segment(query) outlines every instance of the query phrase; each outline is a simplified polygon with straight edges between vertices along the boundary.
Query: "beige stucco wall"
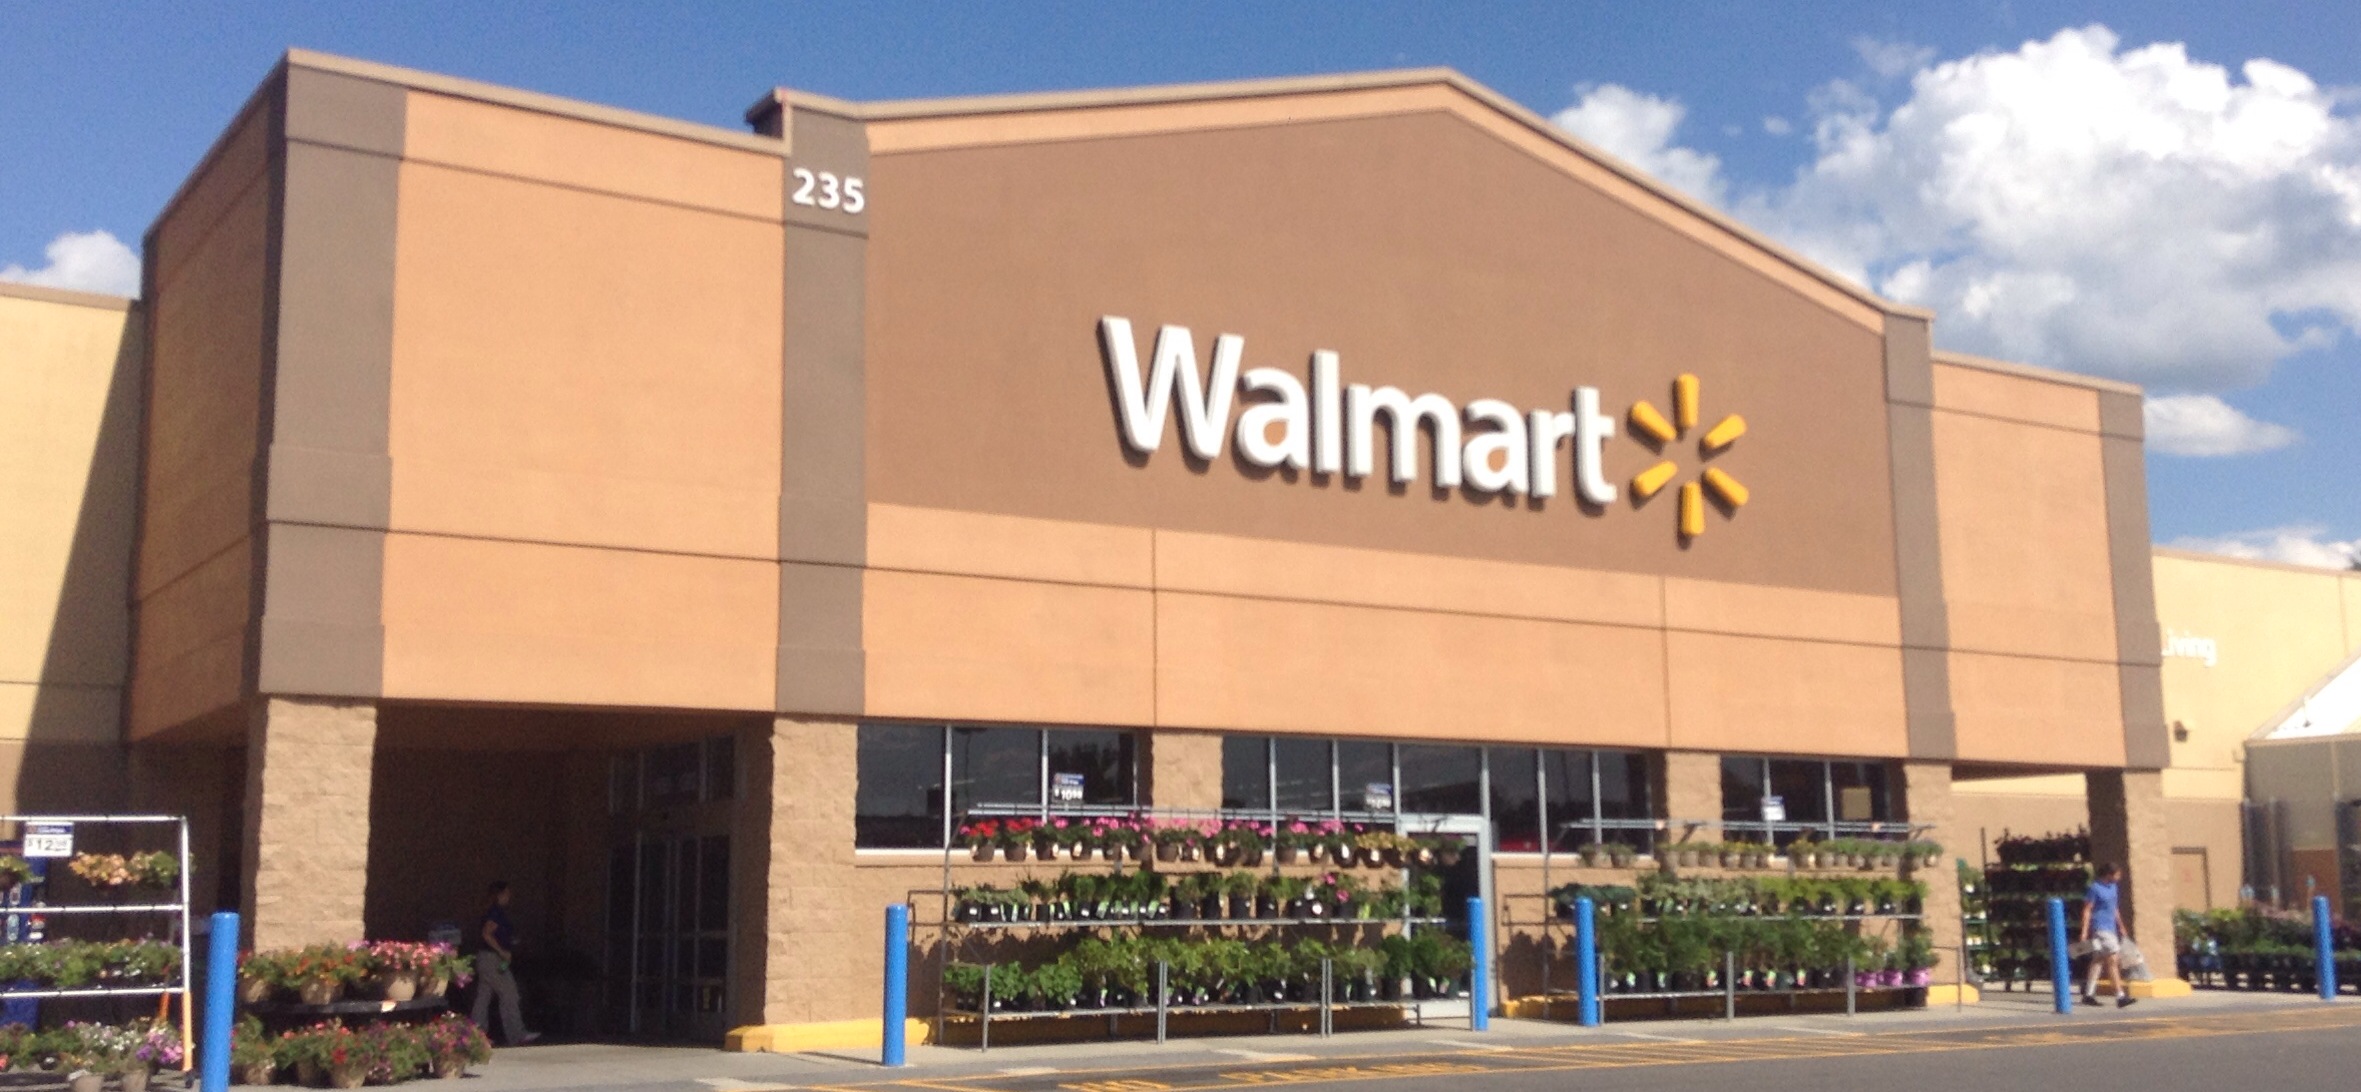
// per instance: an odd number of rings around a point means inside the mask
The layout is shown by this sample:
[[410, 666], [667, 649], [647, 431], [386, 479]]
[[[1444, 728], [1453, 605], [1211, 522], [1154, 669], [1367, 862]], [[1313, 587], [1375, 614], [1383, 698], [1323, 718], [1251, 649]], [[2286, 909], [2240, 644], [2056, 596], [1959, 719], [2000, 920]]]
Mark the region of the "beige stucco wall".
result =
[[772, 702], [778, 611], [782, 299], [779, 157], [412, 90], [400, 182], [389, 441], [393, 488], [384, 574], [384, 684], [387, 697], [766, 710]]
[[139, 313], [127, 300], [0, 283], [0, 699], [0, 808], [75, 806], [105, 792], [120, 771], [121, 703], [127, 665], [127, 595], [132, 529], [138, 399]]
[[1944, 590], [1952, 646], [1950, 676], [1960, 759], [2065, 766], [2102, 766], [2124, 762], [2124, 728], [2116, 663], [2114, 597], [2096, 391], [1938, 360], [1933, 420]]

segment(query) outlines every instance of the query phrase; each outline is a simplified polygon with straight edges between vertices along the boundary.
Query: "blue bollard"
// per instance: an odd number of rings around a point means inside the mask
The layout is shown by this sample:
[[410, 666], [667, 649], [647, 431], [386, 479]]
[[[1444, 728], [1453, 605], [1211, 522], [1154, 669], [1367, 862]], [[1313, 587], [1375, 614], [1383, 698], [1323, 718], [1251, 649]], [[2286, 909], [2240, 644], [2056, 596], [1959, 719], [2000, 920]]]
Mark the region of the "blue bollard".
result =
[[1601, 1002], [1599, 994], [1599, 970], [1596, 948], [1594, 900], [1586, 896], [1577, 899], [1575, 906], [1576, 914], [1577, 972], [1579, 983], [1578, 1023], [1584, 1027], [1598, 1027], [1601, 1023]]
[[236, 912], [221, 911], [211, 915], [206, 967], [207, 979], [204, 998], [204, 1022], [197, 1061], [202, 1092], [226, 1092], [230, 1083], [230, 1047], [236, 1014], [236, 986], [240, 917]]
[[2069, 957], [2064, 902], [2061, 898], [2053, 897], [2046, 900], [2049, 926], [2055, 1013], [2070, 1014], [2073, 1006], [2072, 971]]
[[2329, 899], [2323, 895], [2313, 897], [2313, 910], [2319, 994], [2323, 1001], [2335, 1001], [2339, 987], [2337, 980]]
[[887, 1067], [906, 1066], [907, 954], [909, 939], [909, 912], [906, 904], [892, 904], [887, 907], [885, 922], [885, 959], [882, 1025], [882, 1064]]
[[1488, 1031], [1491, 994], [1490, 958], [1484, 902], [1480, 897], [1470, 897], [1467, 901], [1469, 932], [1468, 939], [1473, 953], [1473, 967], [1469, 1002], [1471, 1030], [1478, 1032]]

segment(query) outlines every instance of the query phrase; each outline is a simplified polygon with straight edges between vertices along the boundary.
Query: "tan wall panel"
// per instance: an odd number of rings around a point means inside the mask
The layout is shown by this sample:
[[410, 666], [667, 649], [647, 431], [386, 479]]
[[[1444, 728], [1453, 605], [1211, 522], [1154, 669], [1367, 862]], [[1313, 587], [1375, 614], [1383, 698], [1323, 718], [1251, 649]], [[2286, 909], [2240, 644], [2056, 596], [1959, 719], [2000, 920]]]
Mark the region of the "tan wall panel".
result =
[[1937, 362], [1932, 368], [1936, 408], [2095, 433], [2100, 429], [2097, 391], [1976, 368]]
[[[872, 163], [867, 454], [869, 496], [884, 503], [1482, 560], [1891, 595], [1895, 585], [1881, 336], [1463, 117], [1439, 110], [1405, 115], [878, 155]], [[1112, 411], [1096, 323], [1104, 314], [1130, 317], [1143, 354], [1161, 323], [1190, 326], [1202, 354], [1223, 331], [1245, 337], [1245, 363], [1303, 374], [1313, 349], [1338, 351], [1345, 381], [1563, 410], [1575, 385], [1598, 385], [1612, 414], [1643, 398], [1665, 405], [1673, 377], [1687, 370], [1702, 378], [1706, 417], [1743, 413], [1751, 431], [1715, 464], [1752, 487], [1753, 501], [1681, 550], [1670, 500], [1589, 512], [1565, 493], [1539, 506], [1433, 493], [1430, 462], [1412, 487], [1243, 471], [1227, 453], [1201, 468], [1182, 458], [1176, 433], [1141, 466], [1126, 458]], [[1660, 457], [1644, 443], [1620, 436], [1607, 446], [1606, 474], [1621, 482]], [[1695, 473], [1694, 435], [1669, 455]], [[1479, 258], [1437, 265], [1438, 253]]]
[[2174, 766], [2198, 769], [2237, 769], [2241, 763], [2246, 738], [2346, 661], [2351, 619], [2343, 599], [2343, 586], [2355, 583], [2331, 571], [2162, 554], [2153, 559], [2159, 623], [2167, 642], [2176, 635], [2214, 640], [2217, 652], [2213, 667], [2194, 657], [2167, 656], [2162, 667], [2166, 717], [2189, 728], [2190, 740], [2172, 744]]
[[2115, 665], [1955, 652], [1949, 657], [1959, 759], [1969, 761], [2096, 767], [2121, 765], [2125, 758], [2120, 696]]
[[1664, 581], [1665, 625], [1678, 630], [1895, 646], [1901, 641], [1899, 600], [1888, 596], [1871, 596], [1767, 586], [1756, 586], [1670, 578]]
[[262, 184], [273, 149], [269, 139], [274, 105], [265, 101], [275, 89], [265, 88], [217, 142], [207, 161], [193, 174], [154, 225], [148, 256], [153, 259], [159, 285], [170, 285], [179, 279], [182, 266], [221, 222], [230, 206], [246, 196], [247, 188]]
[[51, 683], [42, 685], [0, 681], [0, 740], [30, 740], [43, 742], [118, 743], [122, 737], [120, 686], [89, 686]]
[[135, 468], [138, 366], [132, 313], [118, 307], [86, 306], [11, 296], [0, 286], [0, 513], [0, 661], [0, 683], [50, 682], [116, 687], [124, 682], [128, 617], [126, 606]]
[[784, 166], [780, 158], [604, 124], [412, 91], [407, 102], [406, 155], [410, 158], [556, 184], [704, 208], [775, 221], [781, 216]]
[[2341, 581], [2343, 608], [2346, 621], [2345, 644], [2349, 654], [2361, 654], [2361, 577], [2346, 576]]
[[133, 655], [137, 675], [132, 691], [131, 736], [135, 740], [243, 700], [244, 668], [253, 579], [252, 541], [243, 539], [188, 574], [142, 599]]
[[2113, 588], [2099, 442], [2097, 437], [1955, 413], [1936, 412], [1934, 429], [1944, 588], [1953, 648], [2115, 662]]
[[1154, 632], [1150, 592], [956, 576], [869, 570], [863, 580], [863, 630], [868, 713], [879, 716], [1142, 725], [1153, 723]]
[[[1677, 632], [1666, 635], [1671, 746], [1686, 750], [1901, 757], [1908, 752], [1901, 659], [1896, 649], [1854, 645]], [[1625, 685], [1643, 685], [1635, 678]]]
[[716, 709], [767, 709], [773, 697], [777, 624], [777, 566], [765, 562], [397, 534], [386, 539], [384, 573], [385, 695], [390, 698], [502, 701]]
[[873, 568], [1142, 588], [1149, 587], [1154, 575], [1152, 532], [1143, 529], [872, 503], [867, 508], [867, 563]]
[[2060, 795], [1982, 794], [1955, 795], [1953, 829], [1935, 832], [1931, 837], [1945, 845], [1949, 855], [1966, 859], [1972, 866], [1984, 861], [1998, 861], [1991, 845], [2007, 834], [2039, 836], [2054, 833], [2070, 833], [2088, 826], [2088, 807], [2082, 794]]
[[1156, 586], [1165, 590], [1559, 620], [1645, 626], [1661, 625], [1662, 607], [1658, 579], [1631, 574], [1173, 531], [1156, 532]]
[[392, 388], [393, 526], [402, 529], [752, 557], [776, 557], [779, 480], [781, 289], [780, 228], [695, 211], [411, 163], [402, 170]]
[[206, 186], [250, 183], [178, 266], [177, 275], [157, 286], [153, 309], [141, 551], [137, 586], [143, 595], [189, 571], [247, 534], [252, 517], [252, 476], [258, 438], [269, 190], [260, 180], [236, 180], [208, 175]]
[[1157, 719], [1160, 725], [1222, 729], [1661, 747], [1666, 741], [1661, 635], [1631, 628], [1160, 592], [1157, 607]]
[[2190, 910], [2238, 906], [2238, 889], [2243, 882], [2243, 812], [2237, 797], [2226, 800], [2167, 799], [2164, 809], [2174, 850], [2197, 848], [2205, 850], [2208, 894], [2212, 906], [2181, 906]]

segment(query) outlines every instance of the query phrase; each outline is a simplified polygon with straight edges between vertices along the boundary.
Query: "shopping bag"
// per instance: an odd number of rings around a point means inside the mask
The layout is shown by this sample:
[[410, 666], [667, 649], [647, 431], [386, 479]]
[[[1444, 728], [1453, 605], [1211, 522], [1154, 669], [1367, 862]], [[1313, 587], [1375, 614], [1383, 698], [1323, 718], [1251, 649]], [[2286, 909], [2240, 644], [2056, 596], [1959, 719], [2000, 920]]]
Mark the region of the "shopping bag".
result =
[[2153, 979], [2153, 973], [2136, 942], [2127, 937], [2122, 940], [2119, 958], [2119, 967], [2124, 978], [2131, 981], [2149, 981]]

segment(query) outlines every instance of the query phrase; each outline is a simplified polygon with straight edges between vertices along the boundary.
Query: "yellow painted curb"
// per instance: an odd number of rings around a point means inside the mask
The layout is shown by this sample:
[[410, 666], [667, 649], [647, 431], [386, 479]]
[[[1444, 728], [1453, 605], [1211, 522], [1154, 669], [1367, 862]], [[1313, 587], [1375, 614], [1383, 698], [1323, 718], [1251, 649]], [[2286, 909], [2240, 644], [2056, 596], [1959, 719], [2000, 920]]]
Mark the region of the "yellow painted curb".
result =
[[[2125, 983], [2128, 995], [2135, 999], [2170, 999], [2193, 995], [2193, 988], [2187, 981], [2176, 978], [2161, 978], [2148, 981], [2129, 981]], [[2109, 995], [2113, 994], [2112, 984], [2102, 980], [2097, 993]]]
[[1942, 1006], [1955, 1006], [1959, 1004], [1980, 1004], [1981, 996], [1979, 988], [1973, 985], [1954, 985], [1932, 985], [1927, 988], [1926, 1006], [1930, 1008]]
[[[848, 1020], [794, 1024], [752, 1025], [733, 1029], [725, 1035], [724, 1050], [736, 1052], [802, 1053], [808, 1051], [880, 1048], [883, 1040], [882, 1020]], [[933, 1026], [930, 1021], [907, 1019], [905, 1032], [907, 1043], [924, 1044], [930, 1040]]]

